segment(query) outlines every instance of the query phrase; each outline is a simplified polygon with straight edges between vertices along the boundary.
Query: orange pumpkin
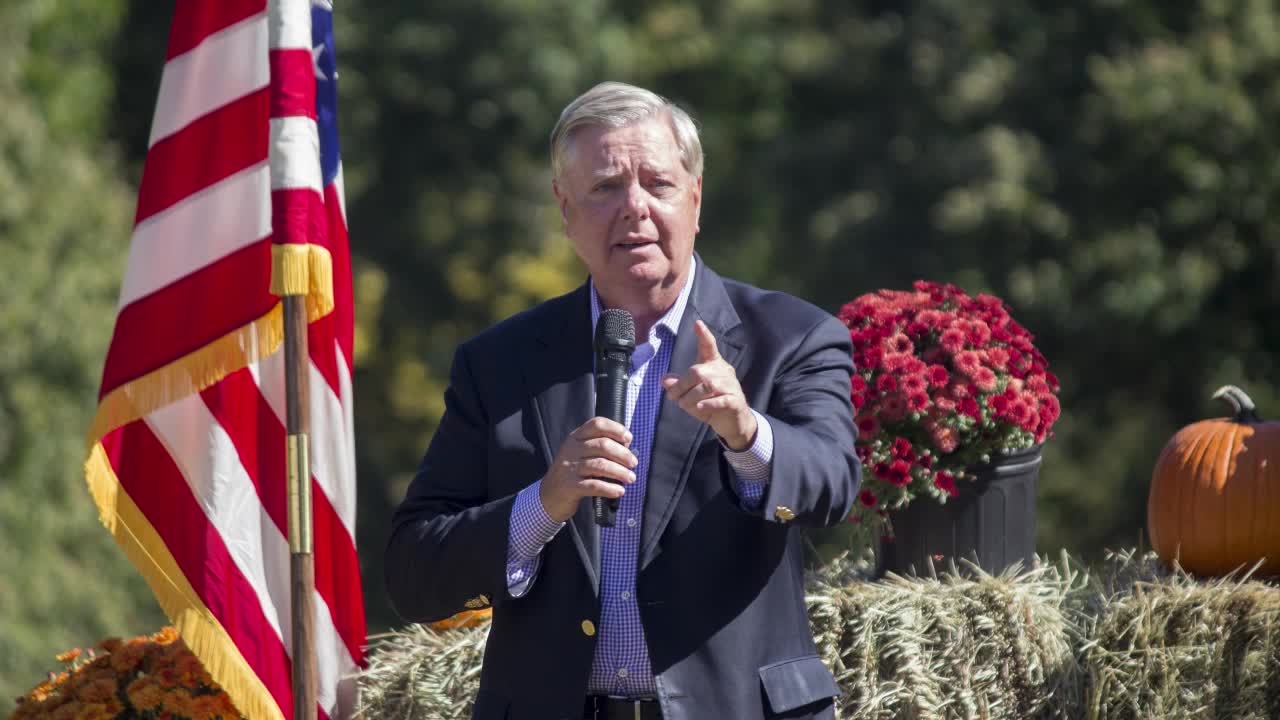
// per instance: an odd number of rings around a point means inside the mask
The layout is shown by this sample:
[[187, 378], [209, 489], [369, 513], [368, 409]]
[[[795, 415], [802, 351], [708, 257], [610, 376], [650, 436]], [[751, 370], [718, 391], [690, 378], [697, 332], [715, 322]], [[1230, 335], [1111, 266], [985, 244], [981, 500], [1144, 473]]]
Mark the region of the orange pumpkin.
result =
[[1253, 401], [1238, 387], [1224, 386], [1212, 396], [1231, 405], [1233, 416], [1201, 421], [1180, 429], [1165, 447], [1155, 465], [1148, 503], [1148, 530], [1154, 550], [1167, 564], [1176, 560], [1187, 571], [1202, 575], [1223, 575], [1243, 566], [1246, 570], [1262, 559], [1267, 561], [1257, 572], [1262, 575], [1280, 574], [1280, 422], [1264, 422], [1257, 414]]
[[439, 631], [474, 627], [490, 620], [492, 611], [490, 607], [485, 609], [463, 611], [443, 620], [438, 621], [428, 624], [433, 629]]

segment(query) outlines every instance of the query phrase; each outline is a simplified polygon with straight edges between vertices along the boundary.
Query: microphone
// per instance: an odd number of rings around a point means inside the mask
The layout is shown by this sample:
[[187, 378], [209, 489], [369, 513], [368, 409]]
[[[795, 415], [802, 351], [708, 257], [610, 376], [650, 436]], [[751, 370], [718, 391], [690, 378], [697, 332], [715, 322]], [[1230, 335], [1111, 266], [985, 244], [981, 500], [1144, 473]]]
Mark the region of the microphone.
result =
[[[627, 383], [629, 378], [631, 357], [635, 347], [635, 333], [634, 320], [628, 311], [617, 309], [606, 309], [601, 314], [597, 322], [594, 339], [595, 359], [595, 389], [596, 393], [595, 416], [604, 417], [625, 425]], [[614, 527], [619, 500], [597, 497], [592, 497], [594, 522], [600, 527]]]

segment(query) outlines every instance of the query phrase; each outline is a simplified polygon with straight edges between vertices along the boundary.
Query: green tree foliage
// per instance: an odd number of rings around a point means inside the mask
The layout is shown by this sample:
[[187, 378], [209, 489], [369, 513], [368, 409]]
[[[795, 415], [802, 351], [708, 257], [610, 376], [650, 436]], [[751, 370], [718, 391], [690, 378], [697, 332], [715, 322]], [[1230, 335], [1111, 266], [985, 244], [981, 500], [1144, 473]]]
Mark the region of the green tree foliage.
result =
[[[1150, 470], [1162, 444], [1177, 427], [1213, 412], [1204, 400], [1219, 383], [1238, 382], [1267, 410], [1280, 411], [1275, 355], [1280, 346], [1280, 233], [1274, 211], [1280, 184], [1280, 12], [1271, 2], [1210, 0], [1052, 3], [1023, 0], [608, 2], [601, 0], [369, 1], [336, 2], [342, 139], [357, 291], [357, 431], [362, 562], [371, 629], [397, 624], [382, 595], [381, 558], [388, 518], [434, 429], [453, 347], [485, 325], [582, 281], [550, 194], [546, 140], [560, 107], [598, 80], [619, 79], [652, 87], [691, 108], [702, 124], [708, 160], [699, 251], [724, 274], [799, 294], [832, 311], [862, 292], [928, 278], [1001, 295], [1032, 331], [1062, 382], [1064, 415], [1046, 452], [1039, 506], [1040, 548], [1094, 556], [1103, 547], [1139, 542]], [[0, 120], [0, 254], [15, 271], [1, 286], [0, 466], [5, 474], [0, 577], [23, 579], [0, 585], [0, 619], [29, 640], [0, 639], [0, 660], [78, 643], [156, 614], [94, 518], [78, 474], [81, 440], [94, 397], [128, 233], [129, 185], [139, 177], [171, 13], [168, 3], [64, 1], [12, 3], [0, 11], [0, 92], [9, 101]]]
[[0, 6], [0, 97], [6, 99], [0, 117], [0, 288], [0, 510], [0, 672], [0, 714], [7, 714], [12, 699], [56, 666], [53, 655], [73, 646], [91, 644], [101, 637], [154, 628], [163, 620], [147, 589], [102, 528], [83, 480], [84, 435], [93, 411], [132, 219], [133, 196], [119, 176], [119, 158], [102, 144], [102, 132], [113, 89], [113, 69], [90, 51], [112, 38], [121, 3], [88, 0], [83, 2], [8, 4]]

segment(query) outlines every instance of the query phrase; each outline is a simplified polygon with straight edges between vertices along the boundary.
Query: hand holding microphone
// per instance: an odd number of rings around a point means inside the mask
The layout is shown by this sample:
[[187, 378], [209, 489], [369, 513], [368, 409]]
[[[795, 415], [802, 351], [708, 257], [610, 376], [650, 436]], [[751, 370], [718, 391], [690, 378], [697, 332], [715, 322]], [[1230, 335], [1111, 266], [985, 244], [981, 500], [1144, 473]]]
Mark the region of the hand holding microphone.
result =
[[540, 488], [540, 499], [549, 516], [557, 522], [565, 522], [575, 513], [583, 497], [592, 497], [596, 524], [612, 527], [624, 486], [635, 482], [634, 470], [639, 462], [629, 449], [633, 437], [624, 425], [626, 388], [634, 344], [634, 321], [625, 310], [609, 309], [602, 312], [596, 326], [595, 351], [596, 416], [574, 430], [560, 447]]

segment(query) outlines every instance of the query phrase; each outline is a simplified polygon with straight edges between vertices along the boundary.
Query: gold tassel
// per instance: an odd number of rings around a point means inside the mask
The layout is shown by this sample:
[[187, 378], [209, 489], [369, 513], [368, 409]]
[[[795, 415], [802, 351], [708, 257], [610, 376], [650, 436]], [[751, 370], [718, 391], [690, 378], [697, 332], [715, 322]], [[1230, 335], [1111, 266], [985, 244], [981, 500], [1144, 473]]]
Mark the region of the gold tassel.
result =
[[334, 303], [332, 285], [332, 257], [328, 250], [322, 246], [309, 244], [274, 244], [272, 248], [272, 275], [270, 292], [278, 296], [303, 295], [307, 297], [308, 316], [311, 321], [332, 311]]
[[269, 720], [284, 720], [284, 715], [261, 680], [244, 659], [223, 626], [204, 604], [178, 566], [169, 550], [144, 515], [120, 485], [101, 444], [95, 442], [85, 463], [85, 475], [90, 492], [99, 509], [101, 521], [151, 587], [159, 603], [187, 645], [200, 660], [209, 674], [225, 691], [244, 717]]

